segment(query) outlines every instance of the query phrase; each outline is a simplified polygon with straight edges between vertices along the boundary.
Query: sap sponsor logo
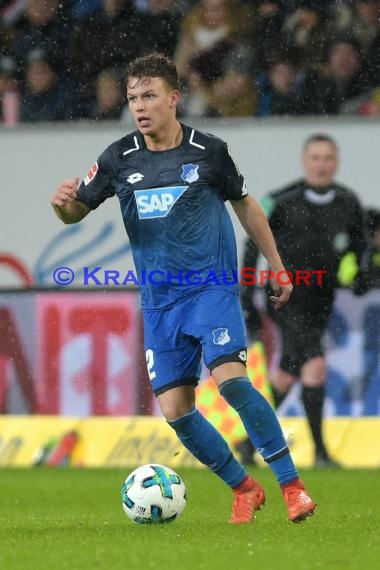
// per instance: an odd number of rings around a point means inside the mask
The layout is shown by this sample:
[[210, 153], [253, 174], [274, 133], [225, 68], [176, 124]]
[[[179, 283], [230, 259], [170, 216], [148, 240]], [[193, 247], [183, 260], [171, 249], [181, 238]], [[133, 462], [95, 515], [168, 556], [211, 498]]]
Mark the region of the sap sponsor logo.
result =
[[141, 190], [134, 191], [139, 217], [141, 219], [149, 219], [166, 217], [172, 208], [182, 195], [187, 190], [188, 186], [179, 186], [175, 187], [169, 187]]
[[98, 164], [99, 163], [95, 162], [90, 169], [87, 174], [84, 180], [84, 182], [86, 186], [93, 180], [95, 176], [98, 171]]
[[189, 163], [191, 164], [188, 164], [182, 165], [182, 173], [181, 178], [186, 182], [191, 183], [196, 182], [199, 178], [198, 170], [199, 166]]

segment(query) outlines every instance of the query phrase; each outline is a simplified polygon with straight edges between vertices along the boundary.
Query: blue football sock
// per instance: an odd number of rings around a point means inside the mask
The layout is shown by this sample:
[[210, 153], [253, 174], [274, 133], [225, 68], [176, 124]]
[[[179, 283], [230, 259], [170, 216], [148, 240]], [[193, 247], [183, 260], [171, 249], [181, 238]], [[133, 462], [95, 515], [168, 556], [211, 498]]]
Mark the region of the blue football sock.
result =
[[268, 402], [252, 385], [248, 378], [240, 377], [226, 381], [219, 386], [220, 393], [226, 400], [238, 413], [253, 444], [264, 459], [268, 463], [280, 484], [284, 484], [297, 478], [298, 474], [291, 457], [280, 425], [276, 415]]
[[221, 479], [231, 487], [235, 487], [243, 480], [247, 473], [244, 468], [233, 455], [226, 442], [219, 432], [205, 419], [197, 409], [194, 409], [190, 412], [174, 420], [168, 421], [169, 425], [176, 431], [178, 437], [184, 446], [203, 464], [218, 475]]

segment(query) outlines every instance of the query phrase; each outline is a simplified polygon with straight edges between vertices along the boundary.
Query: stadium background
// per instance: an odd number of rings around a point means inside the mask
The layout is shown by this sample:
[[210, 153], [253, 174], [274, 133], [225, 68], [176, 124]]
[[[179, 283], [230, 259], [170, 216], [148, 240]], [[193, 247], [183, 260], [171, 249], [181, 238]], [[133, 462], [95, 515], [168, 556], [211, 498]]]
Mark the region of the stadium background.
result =
[[[142, 348], [138, 291], [126, 292], [124, 287], [83, 285], [83, 267], [114, 269], [125, 275], [133, 266], [116, 200], [111, 200], [79, 225], [63, 227], [53, 214], [50, 204], [51, 195], [60, 180], [68, 176], [84, 176], [104, 146], [125, 132], [115, 124], [71, 126], [61, 124], [59, 130], [50, 126], [24, 127], [4, 131], [0, 140], [1, 172], [6, 196], [1, 214], [0, 312], [0, 375], [1, 435], [0, 464], [32, 464], [38, 451], [49, 439], [47, 431], [53, 436], [66, 433], [68, 426], [81, 430], [82, 438], [96, 439], [96, 430], [88, 427], [84, 418], [102, 415], [110, 435], [100, 439], [103, 445], [77, 445], [72, 462], [91, 465], [135, 463], [132, 442], [138, 432], [142, 442], [148, 442], [158, 432], [175, 447], [175, 439], [160, 418], [129, 430], [131, 416], [159, 414], [149, 389]], [[268, 119], [264, 122], [252, 119], [244, 122], [212, 120], [195, 123], [197, 127], [213, 132], [227, 140], [252, 193], [259, 198], [268, 190], [300, 175], [299, 154], [304, 137], [316, 131], [328, 132], [336, 138], [341, 149], [342, 161], [338, 179], [356, 189], [365, 205], [377, 206], [378, 164], [376, 160], [377, 121]], [[365, 327], [376, 321], [380, 305], [380, 291], [373, 290], [361, 297], [355, 297], [349, 290], [339, 290], [336, 308], [326, 339], [329, 367], [328, 397], [325, 415], [351, 418], [326, 426], [331, 431], [330, 444], [334, 453], [348, 465], [377, 466], [380, 462], [380, 454], [377, 447], [379, 405], [380, 381], [377, 364], [366, 391], [362, 386], [367, 356], [363, 348]], [[308, 465], [312, 459], [309, 437], [303, 420], [296, 387], [280, 410], [283, 423], [293, 435], [295, 457], [300, 465]], [[55, 286], [52, 276], [54, 268], [67, 265], [77, 273], [73, 285], [64, 288]], [[61, 416], [62, 421], [36, 422], [41, 428], [29, 429], [23, 415], [28, 413]], [[23, 291], [23, 280], [16, 268], [20, 264], [33, 287]], [[162, 455], [153, 453], [156, 445], [148, 444], [147, 460], [159, 460]], [[234, 219], [240, 253], [243, 233]], [[362, 450], [361, 437], [374, 444]], [[358, 416], [370, 416], [366, 423]]]
[[[79, 225], [63, 227], [53, 214], [49, 199], [62, 178], [85, 175], [104, 147], [131, 128], [120, 109], [118, 122], [103, 121], [110, 116], [96, 116], [97, 122], [44, 123], [44, 104], [37, 118], [23, 119], [22, 105], [27, 96], [26, 67], [37, 58], [51, 64], [59, 77], [68, 45], [53, 46], [56, 62], [46, 54], [50, 31], [46, 26], [46, 37], [34, 35], [35, 29], [22, 19], [27, 2], [1, 2], [0, 65], [1, 90], [0, 163], [2, 181], [0, 227], [0, 465], [31, 465], [48, 443], [74, 431], [81, 434], [69, 461], [77, 465], [124, 465], [137, 462], [132, 449], [146, 446], [146, 461], [164, 461], [168, 440], [172, 462], [191, 461], [183, 452], [174, 460], [176, 441], [161, 419], [150, 393], [144, 365], [138, 292], [119, 288], [82, 286], [82, 267], [100, 266], [124, 274], [134, 266], [115, 199], [109, 202]], [[368, 27], [357, 10], [367, 2], [308, 2], [267, 2], [286, 5], [287, 19], [300, 7], [321, 14], [327, 4], [336, 7], [336, 22], [320, 19], [316, 36], [319, 42], [327, 40], [319, 33], [334, 23], [336, 36], [347, 31], [367, 48], [354, 106], [334, 110], [334, 118], [312, 108], [314, 118], [297, 117], [306, 113], [290, 106], [278, 116], [260, 117], [260, 106], [243, 118], [186, 117], [186, 105], [182, 110], [182, 120], [226, 139], [253, 195], [259, 199], [268, 191], [300, 176], [299, 156], [303, 140], [313, 132], [325, 132], [337, 139], [343, 157], [337, 179], [358, 191], [364, 207], [378, 207], [378, 121], [376, 109], [377, 68], [368, 65], [376, 61], [371, 42], [379, 36], [379, 24]], [[364, 350], [366, 334], [377, 335], [380, 292], [376, 289], [359, 298], [344, 290], [338, 292], [333, 318], [325, 339], [329, 365], [327, 410], [329, 439], [333, 454], [347, 466], [379, 466], [380, 379], [377, 348], [369, 354]], [[292, 436], [293, 453], [300, 466], [311, 463], [310, 443], [295, 388], [281, 408], [284, 426]], [[54, 17], [53, 27], [72, 26], [74, 34], [100, 2], [63, 2], [63, 13]], [[77, 277], [65, 290], [54, 285], [52, 274], [58, 266], [70, 266]], [[154, 13], [156, 24], [165, 25], [164, 11], [155, 13], [149, 2], [135, 2], [137, 13]], [[60, 92], [83, 81], [83, 77], [67, 77], [66, 69]], [[307, 45], [298, 64], [301, 75], [308, 72]], [[262, 60], [254, 79], [259, 86], [267, 67]], [[162, 3], [179, 7], [181, 15], [196, 2]], [[243, 232], [234, 217], [240, 256]], [[21, 115], [8, 114], [16, 99]], [[369, 360], [374, 363], [369, 381], [365, 377]], [[15, 29], [16, 45], [12, 45], [12, 36], [3, 32]], [[297, 41], [300, 37], [289, 32], [286, 42]], [[256, 8], [265, 2], [247, 2], [241, 4]], [[79, 14], [81, 5], [89, 7], [87, 14]], [[89, 110], [76, 118], [90, 118]], [[44, 4], [51, 7], [56, 3], [52, 0]], [[95, 81], [98, 71], [88, 80]], [[137, 416], [147, 416], [139, 423]], [[16, 50], [24, 45], [26, 52]]]

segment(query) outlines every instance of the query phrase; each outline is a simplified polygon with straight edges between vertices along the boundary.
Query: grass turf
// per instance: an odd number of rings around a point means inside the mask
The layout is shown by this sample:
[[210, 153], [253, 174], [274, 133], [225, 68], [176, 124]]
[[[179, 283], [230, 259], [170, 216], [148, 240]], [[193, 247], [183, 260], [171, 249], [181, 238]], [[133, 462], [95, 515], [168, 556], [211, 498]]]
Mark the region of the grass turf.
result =
[[178, 469], [186, 484], [188, 492], [188, 504], [182, 517], [170, 525], [140, 526], [129, 521], [122, 511], [120, 495], [122, 483], [127, 473], [123, 470], [86, 470], [62, 469], [4, 470], [0, 471], [0, 568], [11, 570], [79, 569], [132, 570], [149, 569], [210, 570], [272, 570], [344, 569], [377, 570], [380, 566], [380, 488], [378, 471], [309, 471], [301, 474], [318, 505], [317, 515], [299, 524], [287, 522], [284, 502], [269, 469], [252, 470], [252, 474], [261, 481], [267, 491], [267, 505], [257, 515], [257, 519], [250, 525], [233, 526], [228, 524], [232, 495], [220, 480], [206, 470]]

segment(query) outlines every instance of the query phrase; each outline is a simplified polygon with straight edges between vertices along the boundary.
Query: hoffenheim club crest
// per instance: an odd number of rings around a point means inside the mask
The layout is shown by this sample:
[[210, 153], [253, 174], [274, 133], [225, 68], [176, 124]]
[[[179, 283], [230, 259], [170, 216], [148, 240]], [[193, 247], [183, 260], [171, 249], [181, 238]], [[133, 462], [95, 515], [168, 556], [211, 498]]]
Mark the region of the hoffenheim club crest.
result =
[[199, 178], [198, 170], [199, 166], [189, 163], [191, 164], [188, 164], [182, 165], [182, 173], [181, 178], [186, 182], [191, 183], [196, 182]]
[[228, 333], [228, 329], [226, 328], [217, 328], [212, 331], [213, 339], [214, 344], [221, 345], [227, 344], [231, 339]]

